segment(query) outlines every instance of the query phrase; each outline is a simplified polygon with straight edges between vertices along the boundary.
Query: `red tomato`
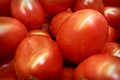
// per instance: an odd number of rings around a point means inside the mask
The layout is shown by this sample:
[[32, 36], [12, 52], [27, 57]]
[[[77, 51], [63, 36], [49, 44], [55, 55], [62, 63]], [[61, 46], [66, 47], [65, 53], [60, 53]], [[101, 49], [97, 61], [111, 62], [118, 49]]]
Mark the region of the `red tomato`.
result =
[[50, 37], [50, 36], [46, 31], [38, 29], [34, 30], [29, 31], [29, 35], [32, 36], [43, 36]]
[[50, 30], [54, 38], [56, 38], [56, 36], [60, 28], [60, 27], [67, 17], [71, 15], [73, 13], [70, 11], [63, 11], [65, 12], [61, 12], [57, 14], [57, 15], [53, 17], [51, 22], [50, 25]]
[[118, 7], [105, 7], [104, 11], [104, 15], [108, 22], [110, 26], [111, 26], [116, 29], [120, 29], [120, 8]]
[[0, 80], [18, 80], [17, 77], [16, 73], [14, 69], [13, 62], [10, 62], [1, 66], [0, 67]]
[[11, 9], [10, 8], [11, 4], [11, 0], [0, 0], [0, 16], [11, 16]]
[[79, 66], [75, 69], [74, 76], [74, 80], [120, 80], [120, 58], [115, 57], [108, 54], [98, 54], [93, 56], [92, 56], [88, 58], [84, 61], [78, 65]]
[[103, 0], [104, 5], [107, 6], [120, 6], [120, 0]]
[[21, 22], [16, 19], [8, 17], [0, 17], [0, 64], [3, 63], [5, 63], [3, 62], [13, 58], [17, 47], [21, 40], [24, 39], [27, 34], [27, 29], [25, 27]]
[[45, 21], [45, 14], [41, 5], [39, 1], [40, 0], [12, 0], [11, 3], [11, 8], [12, 16], [17, 19], [24, 23], [28, 29], [36, 29], [40, 27]]
[[40, 0], [41, 3], [46, 12], [50, 13], [51, 14], [56, 14], [60, 12], [64, 11], [71, 7], [74, 1], [75, 0]]
[[61, 53], [57, 45], [56, 44], [51, 38], [43, 36], [29, 36], [25, 38], [19, 45], [16, 52], [15, 59], [14, 58], [15, 62], [15, 69], [17, 73], [19, 78], [21, 79], [19, 80], [25, 80], [23, 79], [28, 80], [56, 80], [60, 75], [62, 71], [62, 67], [63, 63]]
[[86, 58], [101, 51], [101, 50], [105, 44], [107, 40], [108, 36], [108, 25], [106, 20], [103, 15], [101, 15], [98, 11], [91, 9], [83, 9], [85, 10], [81, 10], [77, 11], [68, 17], [61, 26], [61, 27], [58, 33], [57, 38], [57, 42], [65, 57], [66, 58], [71, 61], [78, 64]]
[[104, 12], [104, 6], [102, 0], [76, 0], [75, 5], [74, 4], [75, 11], [82, 9], [94, 9], [102, 13]]
[[73, 80], [73, 74], [75, 70], [75, 68], [69, 67], [65, 67], [64, 66], [63, 71], [59, 80]]
[[120, 57], [120, 44], [115, 42], [107, 42], [102, 51], [104, 53], [108, 53], [114, 56], [119, 57]]
[[116, 42], [117, 40], [117, 32], [113, 27], [109, 26], [108, 38], [108, 42]]

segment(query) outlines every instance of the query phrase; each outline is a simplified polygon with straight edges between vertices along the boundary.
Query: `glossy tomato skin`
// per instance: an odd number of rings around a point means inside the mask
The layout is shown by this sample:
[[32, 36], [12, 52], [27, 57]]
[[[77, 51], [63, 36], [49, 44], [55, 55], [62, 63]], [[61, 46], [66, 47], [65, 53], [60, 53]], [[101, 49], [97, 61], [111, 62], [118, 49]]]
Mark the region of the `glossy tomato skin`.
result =
[[11, 4], [11, 0], [0, 0], [0, 16], [11, 16], [11, 12], [10, 8]]
[[16, 73], [14, 69], [14, 62], [12, 61], [8, 62], [10, 63], [6, 63], [1, 66], [0, 67], [0, 80], [18, 80]]
[[8, 61], [8, 60], [13, 58], [17, 47], [21, 40], [25, 38], [27, 34], [27, 30], [25, 26], [19, 21], [16, 19], [8, 17], [0, 17], [0, 64], [5, 62]]
[[40, 28], [40, 27], [45, 21], [45, 14], [43, 9], [39, 1], [40, 0], [12, 0], [11, 3], [11, 8], [12, 16], [17, 19], [24, 23], [28, 29], [35, 29]]
[[37, 30], [33, 30], [29, 31], [29, 35], [32, 36], [45, 36], [50, 38], [51, 37], [46, 31], [39, 29], [35, 29]]
[[120, 75], [119, 77], [120, 73], [120, 59], [117, 57], [111, 56], [113, 55], [105, 54], [99, 54], [92, 56], [88, 58], [84, 61], [78, 65], [79, 66], [75, 69], [74, 76], [74, 80], [120, 80]]
[[56, 14], [60, 12], [64, 11], [71, 7], [74, 1], [75, 0], [39, 0], [41, 3], [43, 7], [46, 12], [52, 14]]
[[58, 47], [54, 41], [50, 38], [43, 36], [29, 36], [25, 38], [20, 44], [17, 49], [15, 57], [15, 69], [17, 73], [19, 78], [21, 79], [19, 80], [34, 80], [32, 79], [39, 80], [55, 80], [59, 75], [60, 77], [60, 75], [62, 71], [62, 67], [63, 63], [61, 53]]
[[120, 44], [116, 42], [107, 42], [104, 47], [102, 51], [102, 53], [108, 53], [112, 55], [120, 58]]
[[116, 31], [113, 27], [109, 26], [108, 37], [108, 42], [116, 42], [117, 40], [117, 29]]
[[60, 27], [67, 17], [68, 17], [73, 13], [70, 11], [64, 11], [60, 13], [59, 13], [55, 16], [53, 17], [51, 22], [50, 25], [50, 30], [54, 38], [56, 38], [56, 36], [60, 28]]
[[83, 9], [85, 10], [81, 10], [77, 11], [67, 18], [62, 25], [58, 33], [57, 38], [57, 42], [65, 57], [66, 58], [71, 61], [78, 64], [82, 61], [89, 56], [90, 56], [97, 53], [102, 49], [105, 44], [107, 40], [108, 34], [108, 26], [107, 22], [102, 14], [101, 15], [98, 11], [91, 9]]
[[94, 9], [102, 13], [104, 12], [104, 6], [102, 0], [76, 0], [74, 7], [75, 11], [82, 9]]
[[105, 7], [104, 10], [104, 15], [109, 25], [116, 29], [120, 29], [120, 21], [119, 23], [120, 19], [120, 8], [118, 7]]

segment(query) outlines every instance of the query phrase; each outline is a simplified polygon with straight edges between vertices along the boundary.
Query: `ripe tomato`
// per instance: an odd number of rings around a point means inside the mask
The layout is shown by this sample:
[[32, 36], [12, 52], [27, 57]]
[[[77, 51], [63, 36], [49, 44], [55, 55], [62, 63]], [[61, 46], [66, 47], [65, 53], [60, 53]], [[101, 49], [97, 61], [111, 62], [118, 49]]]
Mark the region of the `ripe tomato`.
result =
[[120, 73], [120, 58], [107, 54], [98, 54], [93, 56], [92, 56], [88, 58], [84, 61], [78, 65], [79, 66], [75, 69], [74, 76], [74, 80], [120, 80], [120, 75], [119, 77]]
[[38, 35], [36, 36], [29, 36], [24, 39], [19, 45], [16, 52], [15, 59], [14, 58], [15, 62], [15, 69], [17, 73], [19, 78], [21, 79], [19, 80], [35, 80], [33, 79], [38, 80], [56, 80], [60, 75], [62, 71], [62, 67], [63, 63], [61, 53], [57, 45], [56, 44], [51, 38], [43, 36]]
[[60, 12], [64, 11], [71, 7], [74, 1], [75, 0], [40, 0], [41, 3], [46, 12], [50, 13], [51, 14], [56, 14]]
[[108, 37], [108, 42], [116, 42], [117, 40], [117, 32], [113, 27], [109, 26]]
[[94, 9], [102, 13], [104, 12], [104, 6], [102, 0], [76, 0], [74, 7], [75, 11], [82, 9]]
[[12, 0], [11, 3], [11, 8], [12, 16], [17, 19], [24, 23], [28, 29], [36, 29], [40, 27], [45, 21], [45, 14], [43, 9], [39, 1], [40, 0]]
[[57, 14], [57, 15], [53, 17], [51, 22], [50, 25], [50, 30], [54, 38], [56, 38], [56, 36], [60, 28], [60, 27], [66, 18], [72, 14], [72, 12], [70, 11], [64, 11]]
[[66, 19], [63, 24], [62, 24], [57, 36], [57, 42], [65, 57], [66, 58], [71, 61], [78, 64], [86, 58], [94, 54], [98, 53], [102, 49], [106, 42], [108, 37], [108, 28], [109, 28], [106, 20], [102, 14], [101, 15], [98, 11], [91, 9], [83, 9], [85, 10], [80, 10], [75, 12]]
[[25, 38], [27, 34], [27, 30], [23, 24], [19, 21], [16, 19], [8, 17], [0, 17], [0, 64], [6, 62], [4, 61], [8, 61], [8, 60], [13, 58], [17, 47], [21, 40]]
[[120, 8], [118, 7], [105, 7], [104, 10], [104, 15], [107, 20], [108, 24], [114, 28], [116, 29], [120, 29]]
[[116, 42], [107, 42], [104, 47], [102, 51], [102, 53], [108, 53], [112, 55], [120, 58], [120, 44]]

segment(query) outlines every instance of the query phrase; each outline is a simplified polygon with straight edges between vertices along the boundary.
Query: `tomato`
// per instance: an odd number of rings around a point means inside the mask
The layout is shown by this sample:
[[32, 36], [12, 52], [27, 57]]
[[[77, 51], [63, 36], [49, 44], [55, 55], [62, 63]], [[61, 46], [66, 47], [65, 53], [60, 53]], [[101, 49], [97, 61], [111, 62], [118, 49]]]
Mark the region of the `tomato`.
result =
[[108, 53], [114, 56], [119, 57], [120, 57], [120, 44], [116, 42], [107, 42], [102, 51], [104, 53]]
[[104, 12], [104, 6], [102, 0], [76, 0], [74, 7], [75, 11], [82, 9], [94, 9], [102, 13]]
[[108, 42], [116, 42], [117, 40], [117, 32], [113, 27], [109, 26], [108, 38]]
[[71, 7], [74, 1], [75, 0], [40, 0], [41, 3], [46, 12], [52, 14], [56, 14], [60, 12], [64, 11]]
[[120, 6], [120, 0], [103, 0], [104, 5], [107, 6]]
[[119, 23], [120, 19], [120, 8], [118, 7], [105, 7], [104, 11], [104, 15], [107, 20], [107, 21], [109, 24], [111, 26], [116, 29], [120, 29], [120, 21]]
[[83, 9], [85, 10], [80, 10], [75, 12], [67, 18], [61, 26], [61, 27], [57, 35], [57, 41], [58, 45], [62, 51], [63, 52], [63, 56], [69, 60], [77, 64], [78, 64], [86, 58], [101, 51], [107, 40], [108, 36], [108, 28], [109, 28], [106, 20], [103, 15], [98, 12], [98, 11], [91, 9]]
[[50, 36], [46, 31], [39, 29], [35, 29], [37, 30], [33, 30], [29, 31], [29, 35], [32, 36], [37, 36], [35, 35], [42, 36], [50, 37]]
[[11, 8], [12, 16], [17, 19], [24, 23], [28, 29], [36, 29], [40, 28], [40, 27], [45, 21], [45, 14], [43, 9], [39, 1], [40, 0], [12, 0], [11, 3]]
[[65, 67], [64, 66], [63, 71], [59, 80], [73, 80], [73, 74], [75, 70], [75, 68], [71, 67]]
[[117, 57], [111, 56], [113, 55], [105, 54], [99, 54], [92, 56], [88, 58], [84, 61], [78, 65], [79, 66], [75, 69], [74, 76], [74, 80], [120, 80], [120, 75], [119, 77], [120, 73], [120, 59]]
[[11, 16], [11, 9], [10, 8], [11, 4], [11, 0], [0, 0], [0, 16]]
[[[84, 80], [119, 80], [120, 71], [119, 70], [120, 46], [120, 0], [80, 0], [0, 0], [0, 80]], [[12, 59], [13, 63], [9, 63]]]
[[10, 62], [5, 64], [1, 66], [0, 67], [0, 80], [18, 80], [16, 73], [14, 69], [14, 64], [13, 66], [14, 62], [12, 61]]
[[14, 58], [15, 62], [15, 69], [17, 73], [19, 78], [21, 79], [19, 80], [54, 80], [59, 77], [62, 71], [62, 64], [63, 66], [62, 56], [60, 51], [57, 45], [56, 44], [51, 38], [43, 36], [37, 35], [39, 36], [29, 36], [24, 39], [19, 45], [16, 51], [15, 60]]
[[64, 11], [57, 14], [57, 15], [53, 17], [51, 22], [50, 25], [50, 30], [54, 38], [56, 38], [56, 36], [60, 28], [60, 27], [66, 18], [72, 14], [72, 12], [70, 11]]
[[16, 19], [8, 17], [0, 17], [0, 64], [5, 62], [13, 58], [17, 47], [21, 40], [25, 38], [27, 34], [27, 30], [25, 26], [19, 21]]

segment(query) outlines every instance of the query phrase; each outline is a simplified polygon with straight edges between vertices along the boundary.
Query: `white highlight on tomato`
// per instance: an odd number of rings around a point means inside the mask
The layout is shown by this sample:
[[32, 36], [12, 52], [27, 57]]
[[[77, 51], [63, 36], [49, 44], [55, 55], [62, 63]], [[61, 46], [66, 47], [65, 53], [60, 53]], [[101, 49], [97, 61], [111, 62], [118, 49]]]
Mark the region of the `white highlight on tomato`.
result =
[[[9, 33], [9, 31], [11, 28], [9, 24], [7, 25], [6, 23], [6, 27], [3, 23], [3, 27], [1, 23], [1, 25], [0, 30], [0, 35], [1, 35]], [[9, 26], [9, 27], [8, 28], [8, 26]]]
[[115, 51], [113, 55], [119, 57], [120, 57], [120, 50], [115, 49]]
[[22, 0], [21, 7], [20, 8], [23, 13], [26, 14], [25, 7], [27, 6], [29, 10], [32, 10], [32, 5], [31, 7], [32, 3], [31, 5], [32, 1], [31, 3], [32, 0], [24, 0], [23, 2]]
[[92, 0], [85, 0], [85, 5], [88, 5], [88, 3], [92, 3], [94, 1]]
[[106, 15], [108, 13], [113, 15], [117, 15], [116, 12], [117, 11], [116, 8], [110, 8], [112, 9], [107, 9], [105, 12]]
[[[45, 53], [43, 54], [38, 56], [32, 66], [32, 68], [35, 68], [37, 66], [35, 65], [42, 64], [40, 65], [44, 64], [45, 60], [44, 62], [46, 56], [49, 54]], [[36, 54], [36, 56], [37, 56], [37, 55]]]

